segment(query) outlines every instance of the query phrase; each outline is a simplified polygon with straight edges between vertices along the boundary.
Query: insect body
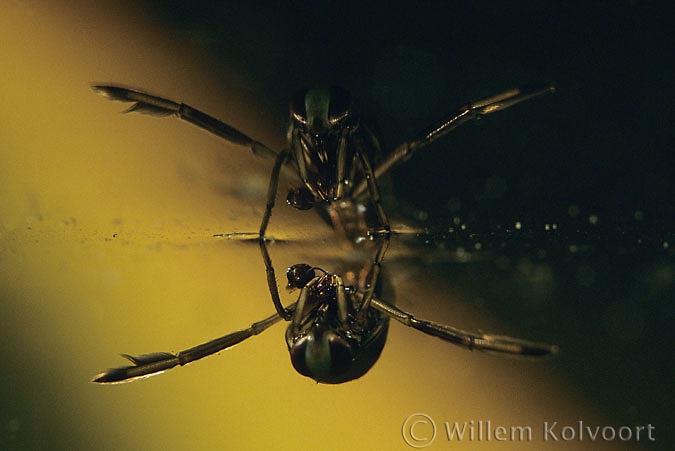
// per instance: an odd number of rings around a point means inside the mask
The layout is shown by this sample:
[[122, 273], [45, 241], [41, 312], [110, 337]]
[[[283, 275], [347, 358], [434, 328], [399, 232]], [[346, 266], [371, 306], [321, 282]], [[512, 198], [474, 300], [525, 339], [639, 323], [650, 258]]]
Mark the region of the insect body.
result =
[[[287, 148], [276, 152], [223, 122], [184, 104], [120, 86], [96, 85], [93, 90], [115, 100], [134, 103], [127, 111], [161, 116], [174, 115], [233, 143], [248, 147], [256, 155], [274, 160], [263, 218], [257, 235], [266, 270], [268, 287], [276, 310], [275, 314], [242, 330], [175, 354], [155, 353], [136, 357], [126, 356], [134, 365], [107, 371], [96, 377], [94, 382], [122, 382], [152, 375], [199, 359], [232, 346], [261, 332], [282, 319], [290, 322], [286, 337], [293, 365], [299, 372], [320, 382], [339, 383], [360, 377], [375, 363], [384, 345], [389, 317], [428, 334], [471, 349], [479, 349], [508, 354], [543, 356], [556, 353], [555, 347], [511, 338], [472, 333], [417, 318], [380, 298], [377, 288], [381, 278], [381, 266], [390, 240], [391, 228], [381, 203], [377, 180], [394, 166], [409, 159], [415, 151], [433, 142], [462, 124], [554, 90], [552, 85], [518, 88], [463, 106], [389, 153], [376, 165], [375, 155], [379, 152], [379, 143], [373, 134], [359, 120], [347, 91], [337, 87], [304, 90], [295, 95], [291, 103]], [[290, 165], [299, 185], [288, 192], [287, 203], [302, 211], [322, 204], [340, 239], [378, 241], [364, 279], [345, 286], [342, 276], [303, 264], [294, 265], [287, 273], [290, 287], [300, 289], [299, 300], [285, 308], [279, 295], [273, 264], [266, 245], [266, 232], [275, 203], [281, 169]], [[359, 266], [354, 273], [364, 273]]]

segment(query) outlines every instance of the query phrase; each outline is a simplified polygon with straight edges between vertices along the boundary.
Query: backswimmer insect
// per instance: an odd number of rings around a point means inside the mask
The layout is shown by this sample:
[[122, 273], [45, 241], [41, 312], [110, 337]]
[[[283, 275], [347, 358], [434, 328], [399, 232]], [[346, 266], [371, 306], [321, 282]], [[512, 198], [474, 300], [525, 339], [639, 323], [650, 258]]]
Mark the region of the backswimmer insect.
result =
[[[379, 142], [354, 111], [349, 93], [338, 87], [302, 90], [293, 97], [290, 107], [291, 123], [288, 130], [288, 148], [278, 153], [226, 124], [187, 105], [121, 86], [95, 85], [93, 89], [113, 100], [135, 103], [126, 111], [162, 116], [174, 115], [229, 141], [250, 148], [255, 155], [274, 159], [265, 210], [257, 236], [266, 269], [268, 287], [276, 310], [275, 314], [244, 329], [177, 353], [154, 353], [135, 357], [124, 355], [133, 365], [109, 370], [96, 376], [92, 382], [108, 383], [125, 382], [157, 374], [174, 367], [183, 365], [228, 348], [265, 330], [282, 319], [289, 321], [286, 338], [293, 365], [298, 372], [321, 383], [341, 383], [361, 377], [375, 364], [385, 343], [389, 318], [460, 346], [503, 354], [543, 357], [555, 354], [558, 347], [507, 337], [467, 332], [448, 326], [416, 318], [380, 297], [381, 265], [390, 242], [391, 228], [381, 203], [377, 180], [394, 166], [407, 160], [419, 149], [431, 143], [468, 121], [499, 111], [526, 100], [554, 91], [553, 85], [516, 88], [463, 106], [387, 154], [379, 164], [375, 165], [375, 155], [380, 152]], [[287, 203], [302, 211], [320, 205], [330, 219], [338, 239], [353, 242], [365, 239], [376, 243], [365, 278], [350, 276], [350, 284], [345, 284], [343, 274], [363, 274], [363, 268], [349, 268], [341, 275], [302, 263], [294, 265], [287, 271], [288, 287], [301, 290], [297, 301], [284, 308], [279, 295], [274, 269], [266, 244], [266, 232], [276, 200], [280, 172], [284, 166], [291, 167], [300, 185], [288, 192]]]

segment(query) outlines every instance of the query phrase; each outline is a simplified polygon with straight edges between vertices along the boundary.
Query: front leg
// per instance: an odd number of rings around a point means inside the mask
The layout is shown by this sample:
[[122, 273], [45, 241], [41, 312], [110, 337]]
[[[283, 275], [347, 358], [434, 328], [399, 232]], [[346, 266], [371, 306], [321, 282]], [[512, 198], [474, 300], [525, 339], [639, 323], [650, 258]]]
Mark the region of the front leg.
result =
[[277, 155], [275, 164], [271, 173], [267, 196], [266, 207], [260, 227], [258, 235], [258, 239], [261, 253], [264, 262], [268, 287], [272, 299], [279, 316], [285, 320], [290, 320], [292, 317], [292, 313], [283, 307], [280, 298], [273, 264], [267, 248], [266, 239], [266, 232], [275, 202], [277, 193], [279, 176], [282, 165], [286, 162], [290, 155], [289, 150], [284, 150]]

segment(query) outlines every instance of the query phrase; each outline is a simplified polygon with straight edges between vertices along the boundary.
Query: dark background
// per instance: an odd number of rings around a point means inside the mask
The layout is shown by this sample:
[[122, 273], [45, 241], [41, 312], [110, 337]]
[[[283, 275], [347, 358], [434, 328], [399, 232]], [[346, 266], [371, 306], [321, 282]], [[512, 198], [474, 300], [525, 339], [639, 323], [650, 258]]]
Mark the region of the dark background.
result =
[[[635, 1], [574, 2], [498, 1], [458, 2], [251, 2], [247, 4], [167, 1], [146, 2], [146, 13], [174, 31], [178, 40], [187, 40], [206, 56], [234, 68], [261, 89], [246, 94], [271, 107], [260, 116], [278, 123], [278, 136], [272, 146], [283, 143], [290, 95], [301, 87], [336, 84], [348, 87], [381, 134], [384, 148], [389, 150], [462, 104], [521, 84], [555, 82], [558, 92], [467, 125], [419, 153], [412, 161], [394, 171], [386, 201], [390, 214], [430, 228], [433, 249], [480, 246], [487, 258], [471, 266], [440, 262], [428, 268], [429, 274], [444, 278], [483, 299], [486, 309], [517, 324], [521, 315], [538, 315], [527, 335], [560, 344], [562, 355], [554, 362], [563, 376], [618, 425], [655, 424], [660, 447], [666, 444], [672, 423], [673, 335], [675, 191], [673, 187], [673, 59], [672, 7], [661, 2]], [[446, 234], [457, 216], [468, 230]], [[537, 286], [547, 287], [544, 302], [537, 293]], [[535, 301], [522, 303], [513, 299], [530, 296]], [[522, 230], [513, 231], [517, 220]]]
[[[257, 2], [252, 6], [224, 5], [214, 2], [148, 2], [148, 11], [203, 51], [232, 65], [264, 89], [250, 94], [268, 99], [282, 139], [289, 98], [294, 91], [309, 86], [341, 84], [351, 90], [364, 112], [380, 130], [385, 148], [392, 148], [464, 103], [524, 84], [556, 82], [558, 93], [470, 126], [421, 155], [396, 173], [396, 194], [428, 213], [439, 225], [448, 217], [430, 192], [460, 200], [462, 214], [480, 223], [510, 223], [514, 218], [533, 225], [564, 220], [571, 204], [578, 206], [582, 215], [595, 214], [622, 227], [631, 227], [636, 209], [644, 212], [644, 223], [668, 233], [667, 221], [674, 216], [670, 145], [673, 43], [667, 11], [641, 1], [587, 2], [584, 6], [556, 5], [533, 1], [428, 2], [423, 5], [336, 1], [332, 2]], [[491, 180], [497, 184], [485, 194], [485, 182]]]

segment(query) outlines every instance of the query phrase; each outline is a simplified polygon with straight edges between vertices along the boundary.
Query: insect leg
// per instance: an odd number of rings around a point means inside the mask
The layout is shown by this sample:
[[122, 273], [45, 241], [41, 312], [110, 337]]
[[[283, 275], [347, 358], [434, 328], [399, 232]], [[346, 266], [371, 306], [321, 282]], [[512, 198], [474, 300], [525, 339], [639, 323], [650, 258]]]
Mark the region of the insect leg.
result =
[[[554, 92], [556, 88], [551, 84], [543, 86], [528, 86], [512, 89], [490, 97], [470, 103], [461, 107], [449, 116], [444, 118], [421, 132], [413, 139], [400, 145], [385, 158], [374, 170], [375, 178], [379, 178], [390, 170], [394, 166], [408, 160], [416, 150], [425, 146], [435, 141], [461, 125], [474, 119], [502, 110], [519, 103], [541, 95]], [[364, 194], [367, 188], [364, 180], [356, 188], [353, 195], [356, 199]]]
[[[122, 355], [134, 364], [132, 365], [110, 369], [94, 377], [92, 382], [101, 383], [117, 383], [128, 382], [159, 374], [174, 367], [185, 365], [231, 347], [249, 338], [262, 332], [282, 319], [276, 312], [275, 314], [261, 321], [252, 324], [249, 328], [234, 332], [188, 349], [181, 351], [176, 354], [168, 353], [154, 353], [138, 356]], [[296, 307], [295, 303], [288, 307], [288, 311], [293, 312]]]
[[366, 315], [370, 301], [374, 295], [379, 276], [381, 263], [383, 260], [391, 238], [391, 231], [389, 223], [381, 203], [377, 180], [361, 140], [357, 138], [354, 140], [357, 150], [358, 157], [363, 171], [364, 181], [367, 185], [371, 201], [375, 207], [380, 229], [373, 232], [378, 237], [382, 237], [366, 279], [366, 290], [359, 311], [357, 320], [363, 323], [366, 319]]
[[267, 280], [269, 291], [276, 309], [281, 318], [285, 320], [290, 320], [292, 316], [292, 312], [284, 308], [280, 300], [274, 267], [270, 256], [267, 247], [265, 235], [276, 199], [278, 185], [279, 175], [282, 166], [290, 155], [288, 150], [284, 150], [277, 155], [270, 179], [267, 197], [266, 207], [261, 224], [258, 238], [259, 244], [265, 267]]
[[475, 349], [499, 354], [532, 357], [545, 357], [555, 355], [558, 351], [557, 346], [548, 345], [510, 337], [468, 332], [449, 326], [422, 319], [415, 318], [412, 314], [406, 312], [386, 302], [373, 298], [370, 304], [376, 309], [386, 314], [390, 317], [406, 325], [429, 335], [435, 336], [449, 342], [471, 350]]
[[137, 112], [150, 115], [161, 116], [174, 115], [181, 119], [235, 144], [249, 147], [254, 155], [267, 159], [273, 159], [278, 154], [266, 146], [219, 120], [187, 105], [140, 91], [113, 85], [93, 85], [93, 90], [97, 93], [105, 96], [111, 100], [135, 103], [125, 112]]

